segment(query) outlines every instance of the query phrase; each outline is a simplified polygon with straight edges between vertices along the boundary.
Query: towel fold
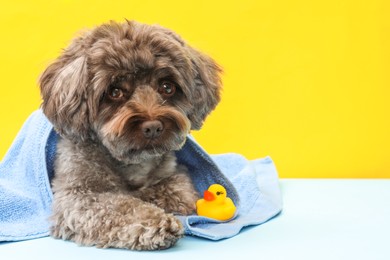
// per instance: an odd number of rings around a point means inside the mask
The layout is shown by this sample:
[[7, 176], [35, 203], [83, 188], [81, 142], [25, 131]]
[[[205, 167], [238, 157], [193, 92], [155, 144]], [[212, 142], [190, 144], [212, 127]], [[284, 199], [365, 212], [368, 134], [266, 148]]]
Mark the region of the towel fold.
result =
[[[49, 232], [49, 225], [48, 218], [51, 212], [51, 205], [53, 197], [50, 185], [50, 181], [54, 174], [53, 165], [56, 151], [57, 135], [52, 126], [42, 112], [38, 110], [29, 117], [18, 134], [9, 150], [0, 164], [0, 241], [18, 241], [47, 236]], [[197, 190], [202, 194], [211, 184], [218, 183], [226, 188], [228, 196], [233, 200], [237, 207], [236, 215], [232, 220], [223, 222], [195, 215], [189, 216], [178, 216], [184, 225], [186, 234], [217, 240], [234, 236], [245, 226], [262, 224], [279, 213], [282, 208], [282, 202], [276, 169], [270, 157], [250, 161], [237, 154], [229, 154], [209, 156], [190, 136], [182, 149], [176, 152], [179, 163], [186, 165]]]

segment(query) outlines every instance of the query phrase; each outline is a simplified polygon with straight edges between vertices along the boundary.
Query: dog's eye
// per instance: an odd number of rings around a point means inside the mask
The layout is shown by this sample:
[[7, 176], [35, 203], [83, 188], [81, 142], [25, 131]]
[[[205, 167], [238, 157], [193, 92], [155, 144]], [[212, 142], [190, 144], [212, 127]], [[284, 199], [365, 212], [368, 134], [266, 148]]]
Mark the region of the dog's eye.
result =
[[108, 93], [110, 98], [115, 99], [121, 99], [124, 95], [123, 90], [119, 88], [113, 87], [115, 88], [110, 89], [109, 93]]
[[158, 88], [158, 93], [164, 97], [168, 98], [174, 95], [176, 91], [176, 85], [173, 83], [169, 81], [163, 81]]

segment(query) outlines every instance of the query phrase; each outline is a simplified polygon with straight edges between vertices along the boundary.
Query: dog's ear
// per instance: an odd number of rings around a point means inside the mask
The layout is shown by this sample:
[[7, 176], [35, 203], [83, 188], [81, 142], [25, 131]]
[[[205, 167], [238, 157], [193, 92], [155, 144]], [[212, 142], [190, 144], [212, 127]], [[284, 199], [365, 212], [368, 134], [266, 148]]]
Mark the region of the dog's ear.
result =
[[192, 112], [188, 116], [191, 122], [191, 129], [195, 130], [199, 130], [208, 114], [216, 107], [220, 100], [220, 94], [222, 86], [220, 75], [223, 71], [214, 60], [206, 55], [188, 46], [192, 62], [195, 68], [194, 88], [193, 88], [190, 102], [193, 106]]
[[40, 88], [43, 101], [42, 106], [43, 112], [53, 124], [56, 130], [61, 134], [73, 139], [84, 139], [87, 135], [89, 127], [87, 100], [86, 95], [88, 80], [87, 59], [83, 50], [80, 38], [76, 40], [64, 51], [60, 57], [47, 67], [40, 79]]

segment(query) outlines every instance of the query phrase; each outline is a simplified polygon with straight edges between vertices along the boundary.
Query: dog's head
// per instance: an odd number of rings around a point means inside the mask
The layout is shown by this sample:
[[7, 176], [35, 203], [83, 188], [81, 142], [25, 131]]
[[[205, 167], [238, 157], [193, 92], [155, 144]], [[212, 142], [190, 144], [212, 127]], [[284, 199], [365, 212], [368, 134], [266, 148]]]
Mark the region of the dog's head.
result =
[[62, 137], [78, 141], [99, 140], [117, 160], [135, 162], [159, 155], [168, 151], [180, 149], [185, 140], [186, 136], [191, 129], [199, 129], [207, 115], [214, 109], [220, 99], [221, 82], [219, 75], [221, 71], [217, 64], [210, 58], [187, 45], [177, 34], [165, 28], [132, 22], [118, 23], [113, 22], [99, 26], [75, 39], [56, 61], [47, 68], [41, 77], [40, 84], [43, 101], [42, 109]]

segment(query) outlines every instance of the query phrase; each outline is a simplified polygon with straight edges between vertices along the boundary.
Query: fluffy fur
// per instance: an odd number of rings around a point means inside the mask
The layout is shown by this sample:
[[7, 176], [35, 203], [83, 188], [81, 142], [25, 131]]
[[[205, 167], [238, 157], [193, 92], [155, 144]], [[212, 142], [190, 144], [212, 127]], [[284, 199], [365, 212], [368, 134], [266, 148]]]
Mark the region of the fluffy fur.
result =
[[215, 108], [220, 98], [220, 68], [212, 59], [187, 45], [177, 34], [159, 26], [127, 21], [123, 23], [112, 22], [95, 28], [76, 38], [57, 60], [46, 69], [39, 81], [43, 100], [42, 109], [60, 135], [55, 163], [55, 176], [52, 182], [54, 197], [51, 234], [57, 238], [72, 240], [80, 244], [141, 250], [163, 249], [172, 246], [183, 234], [183, 226], [173, 214], [192, 214], [198, 196], [184, 167], [177, 164], [173, 151], [180, 149], [190, 129], [199, 129], [207, 115]]

